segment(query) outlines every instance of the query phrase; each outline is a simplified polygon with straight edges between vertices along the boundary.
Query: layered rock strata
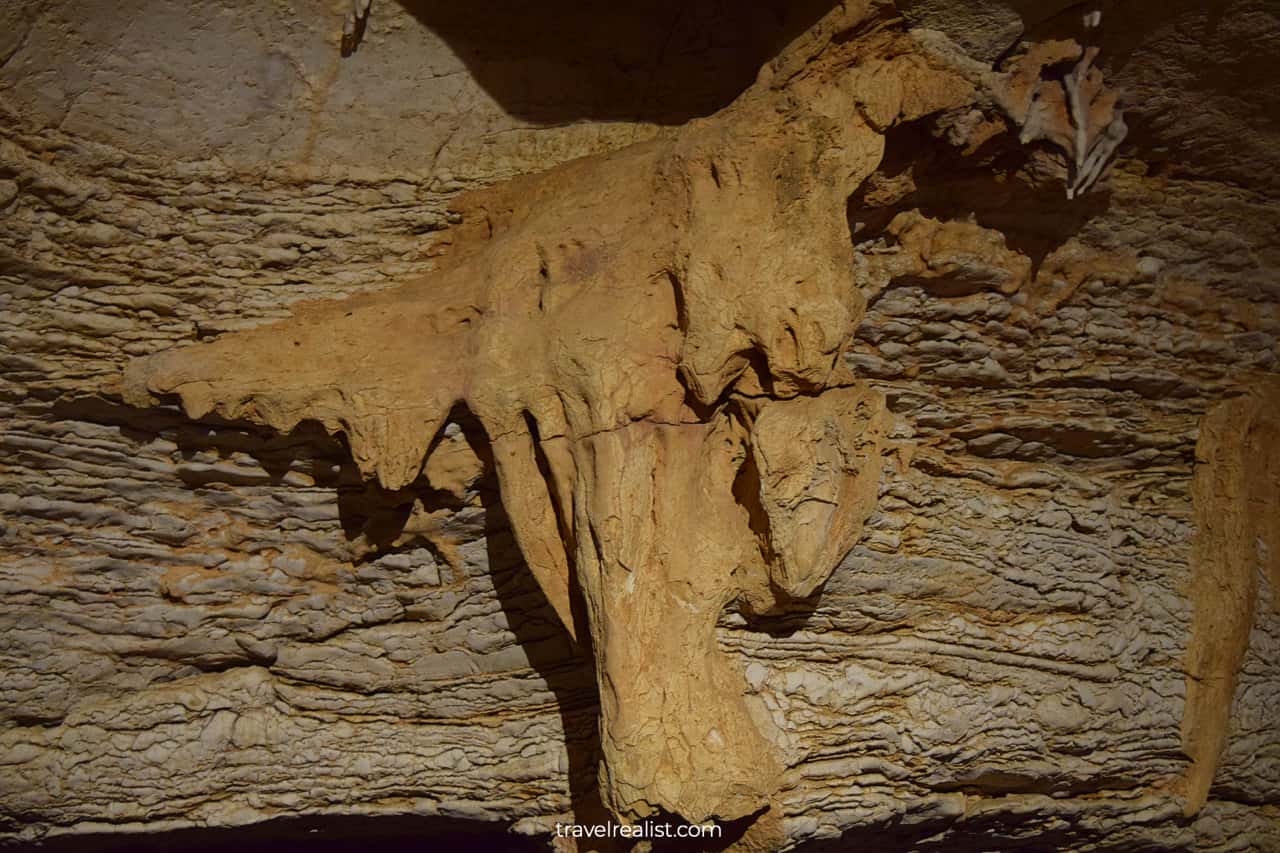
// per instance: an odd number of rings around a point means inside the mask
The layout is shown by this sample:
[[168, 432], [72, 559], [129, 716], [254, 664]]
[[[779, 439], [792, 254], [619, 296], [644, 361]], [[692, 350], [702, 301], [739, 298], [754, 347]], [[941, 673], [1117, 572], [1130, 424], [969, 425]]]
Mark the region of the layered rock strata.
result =
[[[1081, 198], [1066, 200], [1074, 154], [1048, 141], [1026, 141], [994, 85], [1043, 34], [996, 67], [981, 38], [990, 21], [942, 37], [934, 4], [917, 3], [902, 23], [890, 14], [811, 32], [809, 58], [834, 39], [862, 82], [850, 127], [874, 146], [847, 186], [849, 258], [865, 311], [842, 361], [861, 386], [836, 379], [822, 395], [867, 386], [885, 400], [882, 474], [863, 536], [817, 593], [759, 614], [749, 597], [718, 614], [711, 638], [725, 671], [740, 673], [752, 730], [768, 732], [777, 846], [874, 843], [899, 848], [1266, 849], [1275, 846], [1276, 614], [1248, 608], [1250, 557], [1269, 560], [1261, 473], [1267, 408], [1256, 393], [1277, 369], [1276, 210], [1267, 168], [1244, 169], [1216, 134], [1236, 115], [1211, 76], [1198, 95], [1216, 126], [1177, 106], [1180, 76], [1154, 91], [1150, 59], [1188, 30], [1243, 43], [1269, 32], [1265, 10], [1240, 3], [1211, 30], [1181, 5], [1146, 30], [1112, 28], [1132, 35], [1118, 85], [1148, 95], [1125, 109], [1130, 132], [1115, 170]], [[124, 405], [116, 380], [128, 359], [284, 318], [299, 300], [354, 296], [456, 263], [474, 222], [456, 191], [647, 137], [675, 150], [684, 131], [607, 122], [569, 127], [461, 126], [433, 160], [411, 146], [345, 144], [357, 111], [389, 110], [378, 91], [309, 113], [324, 133], [251, 134], [290, 112], [264, 112], [227, 147], [156, 149], [127, 110], [104, 122], [100, 105], [130, 94], [110, 31], [75, 30], [101, 51], [97, 82], [62, 75], [62, 88], [30, 85], [64, 19], [46, 3], [5, 43], [0, 250], [3, 280], [3, 665], [0, 796], [7, 834], [127, 832], [322, 814], [417, 814], [541, 832], [572, 814], [591, 815], [598, 754], [595, 676], [523, 562], [536, 562], [487, 459], [487, 431], [461, 411], [436, 437], [418, 486], [390, 490], [365, 478], [353, 449], [306, 425], [285, 436], [238, 422]], [[378, 8], [354, 63], [424, 56], [415, 22], [388, 4]], [[804, 109], [821, 103], [831, 65], [784, 66], [781, 81], [813, 79]], [[151, 26], [239, 29], [244, 16], [166, 19], [155, 6]], [[339, 35], [319, 28], [316, 54], [294, 53], [305, 75], [327, 68]], [[902, 109], [935, 73], [966, 96]], [[1217, 570], [1241, 579], [1227, 611], [1201, 590]], [[272, 98], [318, 98], [324, 89], [279, 85]], [[1205, 517], [1255, 532], [1255, 544], [1217, 531]], [[1235, 150], [1265, 152], [1264, 136], [1237, 132]], [[675, 425], [647, 439], [654, 456], [673, 445]], [[270, 137], [290, 162], [266, 169]], [[359, 88], [340, 67], [331, 91]], [[750, 425], [765, 434], [767, 406]]]

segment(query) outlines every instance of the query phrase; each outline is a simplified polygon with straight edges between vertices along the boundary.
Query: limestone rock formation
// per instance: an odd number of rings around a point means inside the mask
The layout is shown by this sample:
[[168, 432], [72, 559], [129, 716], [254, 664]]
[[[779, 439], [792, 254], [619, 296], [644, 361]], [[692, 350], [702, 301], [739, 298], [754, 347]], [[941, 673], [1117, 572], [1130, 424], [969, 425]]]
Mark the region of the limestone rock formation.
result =
[[1277, 250], [1280, 82], [1266, 60], [1280, 44], [1280, 19], [1264, 1], [1098, 4], [976, 2], [567, 4], [287, 3], [247, 13], [240, 4], [146, 0], [108, 13], [62, 0], [27, 0], [0, 11], [0, 513], [0, 829], [10, 839], [101, 846], [127, 833], [138, 848], [275, 833], [458, 835], [543, 846], [557, 821], [656, 816], [727, 819], [728, 842], [756, 849], [1273, 849], [1280, 845], [1277, 687], [1280, 616], [1273, 611], [1276, 499]]
[[1228, 735], [1240, 668], [1248, 651], [1258, 603], [1258, 573], [1265, 572], [1271, 586], [1273, 610], [1280, 605], [1280, 488], [1280, 386], [1273, 381], [1212, 408], [1202, 421], [1197, 446], [1197, 467], [1193, 483], [1197, 530], [1192, 555], [1192, 596], [1194, 612], [1187, 664], [1187, 706], [1183, 722], [1183, 746], [1192, 760], [1187, 779], [1188, 811], [1193, 813], [1205, 804]]
[[[858, 117], [861, 43], [838, 49], [818, 41], [801, 57], [786, 53], [776, 65], [807, 63], [803, 72], [765, 78], [716, 117], [687, 124], [673, 137], [581, 160], [459, 200], [460, 236], [436, 275], [373, 296], [299, 310], [292, 320], [139, 361], [125, 378], [124, 399], [135, 406], [154, 404], [153, 394], [177, 394], [189, 415], [253, 421], [287, 433], [305, 419], [345, 437], [360, 471], [390, 491], [412, 487], [448, 415], [459, 405], [478, 419], [491, 446], [503, 503], [526, 561], [568, 630], [588, 623], [601, 696], [604, 803], [618, 816], [635, 820], [664, 812], [695, 822], [739, 819], [769, 807], [780, 767], [766, 710], [746, 707], [747, 683], [716, 648], [715, 625], [726, 605], [743, 598], [762, 611], [813, 593], [857, 542], [879, 486], [883, 399], [856, 383], [840, 359], [865, 311], [843, 213], [848, 195], [875, 168], [880, 135]], [[911, 120], [968, 95], [970, 85], [914, 61], [892, 116]]]

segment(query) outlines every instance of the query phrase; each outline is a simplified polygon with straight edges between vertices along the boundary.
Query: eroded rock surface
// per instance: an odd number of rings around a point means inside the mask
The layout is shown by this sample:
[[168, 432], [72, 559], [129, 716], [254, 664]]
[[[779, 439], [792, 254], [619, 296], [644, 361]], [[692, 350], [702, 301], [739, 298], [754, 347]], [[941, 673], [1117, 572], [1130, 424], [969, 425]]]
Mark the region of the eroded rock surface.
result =
[[[68, 6], [23, 4], [3, 46], [3, 764], [6, 833], [30, 836], [234, 824], [291, 814], [421, 814], [541, 831], [592, 801], [599, 755], [594, 664], [569, 641], [574, 606], [540, 589], [527, 569], [539, 572], [536, 535], [551, 548], [566, 541], [553, 505], [531, 535], [500, 469], [527, 459], [534, 431], [513, 420], [514, 455], [481, 422], [452, 412], [421, 472], [407, 452], [381, 475], [380, 457], [304, 426], [288, 434], [123, 404], [116, 379], [128, 359], [237, 330], [269, 327], [302, 300], [352, 295], [351, 306], [396, 303], [388, 287], [431, 271], [437, 284], [465, 267], [472, 225], [503, 219], [529, 192], [555, 206], [555, 177], [457, 199], [457, 191], [655, 138], [608, 160], [681, 150], [684, 130], [605, 119], [571, 126], [540, 125], [471, 81], [429, 21], [384, 4], [349, 62], [337, 58], [344, 8], [247, 14], [207, 3], [208, 24], [178, 4], [142, 3], [153, 55]], [[1184, 739], [1203, 547], [1197, 445], [1217, 411], [1277, 371], [1274, 170], [1250, 182], [1234, 154], [1187, 111], [1188, 126], [1165, 121], [1178, 75], [1165, 74], [1155, 95], [1124, 106], [1131, 133], [1095, 191], [1067, 201], [1073, 155], [1051, 141], [1024, 143], [994, 84], [1029, 46], [1061, 36], [1046, 12], [975, 6], [990, 25], [938, 32], [968, 18], [930, 2], [821, 25], [777, 59], [771, 89], [831, 112], [849, 182], [822, 187], [836, 222], [814, 216], [803, 193], [790, 244], [743, 204], [675, 227], [692, 248], [781, 239], [778, 267], [762, 276], [846, 257], [866, 309], [835, 384], [885, 399], [887, 451], [865, 533], [814, 597], [714, 611], [706, 655], [739, 679], [775, 764], [772, 845], [877, 844], [905, 849], [1150, 847], [1267, 850], [1277, 845], [1276, 613], [1231, 612], [1246, 637], [1204, 806], [1185, 818], [1197, 794], [1182, 785], [1205, 765]], [[221, 136], [146, 132], [167, 39], [200, 57], [184, 34], [218, 27], [250, 62], [251, 83], [269, 74], [277, 51], [300, 75], [333, 74], [334, 102], [322, 88], [256, 87], [278, 99]], [[1104, 9], [1102, 51], [1128, 58], [1105, 77], [1148, 95], [1208, 12], [1177, 6], [1144, 30]], [[574, 435], [619, 477], [614, 458], [706, 458], [701, 414], [668, 425], [599, 431], [588, 408]], [[583, 256], [546, 232], [498, 274], [548, 283], [516, 292], [561, 312], [555, 285], [590, 276]], [[631, 312], [651, 332], [633, 343], [671, 356], [682, 331], [670, 280], [636, 291], [663, 308]], [[733, 200], [739, 175], [695, 146], [687, 192]], [[1265, 7], [1232, 4], [1211, 33], [1263, 40], [1276, 31]], [[661, 526], [700, 541], [704, 531], [677, 478]], [[1214, 86], [1201, 87], [1206, 110], [1236, 122], [1239, 155], [1267, 150]], [[807, 62], [824, 44], [846, 49], [853, 108], [826, 85], [833, 67]], [[53, 48], [72, 31], [100, 56], [95, 75], [77, 78]], [[1047, 20], [994, 70], [1001, 26]], [[774, 563], [803, 596], [826, 555]], [[670, 29], [673, 46], [697, 43], [711, 5]], [[782, 409], [751, 414], [754, 436], [793, 430]], [[692, 373], [714, 403], [721, 362], [711, 351]], [[378, 90], [410, 69], [455, 64], [403, 91]], [[729, 455], [715, 493], [733, 504], [739, 456]], [[424, 394], [465, 363], [423, 364]], [[583, 223], [616, 221], [613, 208], [550, 213]], [[184, 91], [198, 115], [206, 72], [192, 67]], [[760, 551], [747, 520], [722, 546]], [[440, 115], [468, 116], [437, 150]], [[314, 308], [319, 343], [344, 333]], [[554, 473], [558, 430], [537, 426]], [[695, 268], [647, 258], [638, 267], [700, 275]]]
[[300, 308], [289, 321], [135, 362], [122, 381], [125, 402], [144, 408], [173, 393], [189, 415], [252, 421], [287, 433], [306, 420], [344, 437], [361, 472], [389, 491], [413, 487], [449, 414], [461, 405], [479, 421], [490, 444], [503, 504], [527, 563], [570, 633], [588, 625], [601, 697], [602, 795], [614, 814], [633, 820], [664, 812], [695, 822], [742, 819], [770, 806], [780, 770], [772, 721], [743, 704], [748, 684], [715, 645], [715, 625], [726, 606], [743, 599], [762, 611], [813, 593], [859, 539], [879, 482], [884, 402], [850, 375], [841, 358], [865, 310], [844, 214], [847, 197], [877, 165], [882, 137], [857, 115], [865, 100], [906, 121], [951, 105], [973, 92], [965, 78], [910, 60], [901, 92], [868, 94], [857, 58], [869, 49], [856, 41], [837, 47], [822, 30], [862, 26], [870, 13], [824, 19], [817, 35], [782, 56], [731, 106], [659, 140], [588, 158], [458, 199], [459, 238], [436, 274], [371, 297]]

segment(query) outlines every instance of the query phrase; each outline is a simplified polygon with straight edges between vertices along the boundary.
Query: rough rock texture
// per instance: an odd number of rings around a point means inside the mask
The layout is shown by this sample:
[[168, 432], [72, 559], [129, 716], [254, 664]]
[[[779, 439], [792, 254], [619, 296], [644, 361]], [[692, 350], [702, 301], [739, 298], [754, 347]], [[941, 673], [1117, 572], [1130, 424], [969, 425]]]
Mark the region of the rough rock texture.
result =
[[[124, 400], [142, 408], [175, 393], [190, 416], [249, 420], [286, 433], [308, 419], [345, 438], [359, 470], [387, 491], [413, 490], [436, 437], [457, 406], [475, 415], [489, 443], [505, 509], [525, 559], [568, 630], [588, 623], [601, 697], [602, 793], [612, 812], [634, 820], [663, 811], [696, 822], [740, 819], [768, 806], [777, 782], [776, 734], [763, 707], [753, 716], [743, 701], [748, 686], [715, 645], [715, 623], [727, 605], [744, 598], [761, 611], [810, 596], [857, 542], [879, 485], [883, 400], [855, 382], [841, 358], [865, 310], [844, 215], [848, 195], [873, 171], [881, 152], [877, 129], [858, 119], [866, 44], [853, 39], [838, 47], [819, 37], [782, 56], [735, 104], [664, 139], [585, 159], [458, 200], [459, 237], [435, 274], [384, 293], [299, 309], [291, 320], [135, 362], [124, 378]], [[906, 81], [894, 101], [874, 109], [909, 120], [964, 99], [970, 85], [915, 62], [897, 75]]]
[[[861, 539], [817, 593], [762, 615], [734, 606], [719, 615], [712, 650], [743, 682], [776, 757], [770, 844], [905, 849], [1276, 849], [1279, 617], [1254, 608], [1246, 530], [1255, 534], [1254, 560], [1271, 559], [1266, 470], [1240, 463], [1242, 452], [1266, 458], [1267, 378], [1278, 370], [1276, 79], [1260, 58], [1276, 54], [1276, 12], [1262, 3], [1106, 5], [1097, 61], [1123, 101], [1129, 132], [1113, 172], [1080, 199], [1065, 198], [1079, 150], [1021, 136], [998, 82], [1029, 67], [1040, 81], [1073, 69], [1034, 65], [1036, 45], [1067, 38], [1077, 12], [1055, 4], [925, 2], [817, 21], [822, 10], [781, 3], [748, 13], [709, 2], [587, 12], [553, 7], [492, 28], [493, 9], [440, 13], [433, 4], [375, 5], [353, 56], [338, 55], [345, 4], [280, 3], [268, 10], [147, 1], [89, 15], [71, 4], [28, 2], [1, 11], [0, 263], [3, 347], [0, 814], [13, 837], [237, 824], [296, 814], [414, 814], [538, 832], [571, 813], [590, 819], [599, 753], [595, 676], [522, 561], [538, 567], [482, 425], [458, 413], [427, 459], [424, 485], [367, 482], [360, 451], [305, 425], [285, 435], [222, 419], [126, 405], [117, 381], [127, 359], [286, 317], [295, 302], [362, 292], [463, 265], [471, 219], [457, 192], [652, 137], [607, 162], [687, 145], [683, 121], [726, 107], [774, 53], [786, 79], [827, 81], [828, 65], [784, 62], [838, 44], [858, 100], [842, 130], [875, 146], [848, 185], [822, 188], [849, 198], [844, 248], [867, 307], [845, 363], [884, 398], [890, 415], [877, 503]], [[913, 102], [924, 69], [971, 86], [966, 104]], [[699, 509], [661, 522], [687, 530], [663, 545], [700, 550]], [[717, 215], [695, 248], [753, 225]], [[825, 219], [795, 233], [794, 246], [831, 233]], [[815, 85], [797, 104], [812, 111], [831, 90]], [[1215, 599], [1215, 570], [1239, 591]], [[777, 187], [802, 166], [779, 159]]]
[[1229, 730], [1239, 671], [1248, 650], [1258, 602], [1258, 574], [1263, 570], [1271, 586], [1273, 609], [1280, 609], [1280, 478], [1280, 386], [1273, 381], [1214, 407], [1201, 422], [1193, 490], [1197, 533], [1193, 545], [1191, 594], [1195, 610], [1187, 662], [1188, 682], [1183, 728], [1184, 746], [1193, 763], [1188, 772], [1188, 812], [1198, 810], [1207, 798]]

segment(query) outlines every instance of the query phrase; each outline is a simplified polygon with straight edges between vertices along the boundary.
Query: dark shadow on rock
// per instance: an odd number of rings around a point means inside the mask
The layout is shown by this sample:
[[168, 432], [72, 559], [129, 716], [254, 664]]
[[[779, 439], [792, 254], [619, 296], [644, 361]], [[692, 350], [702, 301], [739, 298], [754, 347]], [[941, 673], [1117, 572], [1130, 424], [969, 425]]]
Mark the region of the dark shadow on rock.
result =
[[[422, 479], [401, 490], [388, 490], [363, 478], [343, 438], [328, 435], [318, 424], [306, 420], [286, 435], [245, 421], [228, 420], [211, 414], [194, 421], [174, 409], [162, 407], [143, 409], [99, 397], [83, 397], [57, 401], [51, 406], [52, 417], [118, 426], [125, 437], [142, 443], [162, 436], [174, 442], [185, 464], [178, 465], [177, 477], [191, 489], [207, 488], [281, 485], [289, 472], [303, 474], [320, 487], [336, 491], [340, 525], [357, 561], [372, 559], [397, 547], [431, 545], [423, 542], [398, 542], [417, 501], [428, 512], [440, 509], [460, 510], [463, 506], [451, 494], [430, 488]], [[196, 461], [199, 454], [211, 454], [221, 459], [239, 453], [252, 458], [267, 476], [248, 468], [241, 473], [231, 466], [210, 466]]]
[[[1099, 61], [1105, 69], [1122, 69], [1157, 30], [1172, 29], [1171, 23], [1180, 19], [1190, 22], [1198, 37], [1208, 40], [1213, 38], [1224, 15], [1228, 14], [1225, 4], [1205, 3], [1199, 0], [1074, 0], [1004, 0], [1021, 19], [1023, 26], [1022, 41], [1037, 42], [1058, 39], [1086, 40], [1101, 46]], [[1095, 10], [1102, 11], [1101, 25], [1087, 32], [1083, 23], [1083, 14]], [[1220, 74], [1226, 69], [1206, 67], [1187, 69], [1195, 73]], [[1263, 71], [1268, 71], [1263, 57], [1244, 59]], [[1268, 79], [1266, 74], [1255, 79]]]
[[737, 601], [730, 604], [717, 624], [720, 629], [739, 630], [762, 633], [774, 639], [784, 639], [813, 626], [825, 589], [825, 583], [806, 598], [793, 598], [775, 587], [776, 603], [767, 610], [760, 612], [752, 612], [744, 602]]
[[[941, 30], [962, 45], [970, 55], [1003, 68], [1030, 43], [1069, 38], [1101, 47], [1096, 63], [1119, 98], [1130, 131], [1119, 150], [1120, 158], [1144, 162], [1148, 176], [1221, 180], [1256, 188], [1274, 186], [1273, 168], [1259, 168], [1258, 155], [1275, 148], [1274, 137], [1280, 130], [1280, 87], [1274, 86], [1273, 60], [1268, 37], [1280, 19], [1280, 7], [1262, 0], [1231, 3], [1206, 3], [1201, 0], [1009, 0], [986, 4], [969, 4], [956, 0], [895, 0], [911, 25]], [[1094, 9], [1102, 13], [1100, 26], [1086, 31], [1082, 16]]]
[[272, 853], [343, 853], [354, 850], [374, 849], [382, 853], [422, 853], [428, 851], [482, 850], [497, 853], [534, 853], [547, 850], [542, 840], [510, 834], [491, 823], [452, 818], [389, 815], [381, 816], [354, 816], [334, 815], [278, 818], [238, 827], [180, 829], [154, 833], [116, 832], [63, 836], [0, 849], [53, 853], [213, 853], [217, 851], [245, 851], [268, 850]]
[[[251, 469], [242, 475], [227, 467], [199, 466], [179, 470], [178, 475], [190, 489], [272, 484], [287, 488], [283, 478], [292, 471], [311, 477], [317, 485], [336, 490], [340, 523], [356, 563], [402, 548], [433, 547], [430, 542], [402, 539], [416, 501], [428, 510], [465, 508], [453, 494], [432, 489], [422, 477], [404, 489], [392, 491], [363, 479], [344, 441], [330, 435], [313, 422], [304, 422], [286, 436], [253, 424], [208, 416], [195, 421], [168, 407], [138, 408], [100, 397], [82, 397], [54, 402], [50, 413], [53, 419], [82, 421], [119, 426], [123, 435], [140, 444], [163, 437], [178, 445], [178, 453], [190, 462], [198, 454], [213, 454], [220, 458], [239, 453], [252, 457], [267, 474], [265, 478]], [[568, 757], [568, 786], [576, 821], [600, 824], [610, 819], [600, 802], [596, 770], [600, 757], [597, 690], [591, 654], [586, 642], [576, 647], [525, 563], [502, 506], [487, 438], [478, 422], [460, 405], [450, 415], [487, 471], [474, 487], [483, 508], [483, 528], [474, 531], [485, 538], [494, 587], [508, 624], [532, 666], [554, 695], [564, 730]], [[489, 846], [494, 837], [502, 844], [502, 833], [491, 831], [474, 849], [523, 850], [526, 846]], [[180, 838], [182, 849], [200, 849], [202, 837], [192, 836], [193, 848]], [[209, 840], [210, 850], [223, 844], [220, 835]], [[456, 849], [445, 844], [411, 849]], [[234, 834], [225, 836], [228, 845], [241, 843]], [[431, 831], [419, 836], [435, 842]], [[171, 849], [144, 845], [136, 849]], [[629, 845], [600, 850], [626, 850]], [[334, 827], [345, 832], [346, 823]]]
[[[674, 125], [722, 109], [753, 83], [760, 67], [837, 4], [832, 0], [763, 0], [746, 4], [722, 0], [548, 0], [537, 3], [518, 3], [507, 0], [398, 0], [422, 24], [445, 41], [481, 87], [511, 115], [540, 124], [584, 120], [632, 120]], [[378, 27], [376, 9], [369, 27]]]
[[[848, 200], [850, 233], [857, 244], [881, 235], [897, 213], [914, 209], [935, 220], [967, 220], [1002, 233], [1009, 247], [1031, 258], [1033, 276], [1046, 257], [1084, 229], [1088, 222], [1108, 210], [1111, 195], [1097, 190], [1072, 201], [1066, 198], [1061, 182], [1033, 179], [1027, 173], [1029, 151], [1011, 134], [999, 134], [967, 157], [933, 135], [927, 119], [892, 127], [885, 135], [885, 156], [876, 174], [893, 182], [909, 177], [914, 186], [908, 194], [888, 205], [872, 204], [866, 195], [876, 187], [869, 179]], [[946, 297], [946, 279], [935, 279], [923, 285]]]
[[958, 820], [951, 818], [928, 820], [913, 824], [896, 821], [852, 829], [834, 838], [811, 841], [794, 848], [795, 853], [881, 853], [885, 851], [911, 851], [915, 853], [990, 853], [994, 851], [1019, 851], [1023, 853], [1040, 853], [1044, 851], [1089, 849], [1111, 853], [1154, 853], [1183, 848], [1137, 838], [1125, 838], [1112, 827], [1088, 826], [1078, 822], [1080, 815], [1049, 815], [1037, 810], [1011, 811], [993, 812]]
[[[488, 440], [479, 422], [467, 412], [455, 410], [453, 417], [477, 456], [485, 463], [486, 475], [477, 487], [485, 512], [485, 540], [494, 586], [509, 627], [524, 650], [533, 668], [543, 679], [555, 697], [564, 732], [568, 763], [567, 782], [574, 823], [601, 824], [613, 820], [600, 799], [597, 767], [601, 759], [598, 690], [586, 626], [576, 626], [581, 641], [575, 645], [522, 557], [501, 501]], [[628, 850], [633, 845], [619, 840], [597, 846], [602, 853]], [[574, 610], [584, 613], [580, 599], [574, 602]]]
[[[655, 838], [651, 841], [653, 853], [719, 853], [733, 849], [747, 838], [756, 823], [770, 810], [767, 806], [756, 812], [730, 821], [718, 822], [720, 833], [718, 837], [712, 838], [689, 837], [685, 838]], [[678, 827], [692, 827], [690, 823], [679, 816], [666, 813], [660, 813], [648, 822], [666, 825], [665, 832], [680, 831]], [[759, 849], [759, 846], [749, 846], [744, 849]]]
[[[194, 421], [173, 407], [138, 408], [103, 397], [83, 396], [55, 401], [49, 410], [54, 419], [85, 421], [119, 427], [123, 436], [139, 443], [150, 441], [162, 436], [175, 442], [184, 460], [191, 461], [200, 452], [213, 452], [220, 457], [241, 453], [251, 456], [269, 476], [267, 482], [279, 484], [289, 471], [298, 471], [312, 477], [321, 486], [351, 485], [359, 476], [343, 441], [329, 435], [315, 423], [305, 422], [286, 435], [247, 422], [228, 420], [211, 414]], [[228, 471], [204, 471], [193, 469], [179, 471], [179, 478], [195, 489], [212, 483], [235, 485], [263, 482], [259, 477], [244, 481]]]

